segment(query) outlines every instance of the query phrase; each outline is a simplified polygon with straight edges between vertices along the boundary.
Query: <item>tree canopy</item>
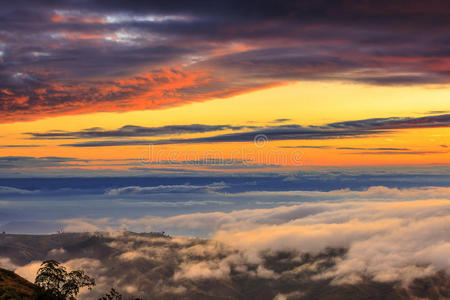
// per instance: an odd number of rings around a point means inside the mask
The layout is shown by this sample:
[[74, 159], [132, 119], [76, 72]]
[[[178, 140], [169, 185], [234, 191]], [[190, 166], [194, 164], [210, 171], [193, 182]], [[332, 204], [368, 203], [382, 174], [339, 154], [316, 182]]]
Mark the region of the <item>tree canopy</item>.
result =
[[67, 272], [66, 268], [58, 262], [54, 260], [47, 260], [42, 263], [35, 280], [35, 284], [43, 289], [47, 293], [48, 293], [53, 297], [57, 299], [71, 300], [75, 300], [81, 288], [86, 287], [91, 290], [95, 284], [95, 280], [87, 275], [82, 270], [78, 270]]

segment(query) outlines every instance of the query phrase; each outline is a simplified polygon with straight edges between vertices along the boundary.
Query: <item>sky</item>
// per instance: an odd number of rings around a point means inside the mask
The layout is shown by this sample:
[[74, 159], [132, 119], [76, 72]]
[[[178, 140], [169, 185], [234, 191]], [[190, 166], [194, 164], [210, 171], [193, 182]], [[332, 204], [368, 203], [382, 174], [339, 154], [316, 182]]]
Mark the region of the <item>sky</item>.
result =
[[[81, 1], [19, 0], [1, 4], [0, 18], [0, 202], [3, 208], [0, 223], [58, 220], [91, 216], [97, 218], [113, 215], [127, 217], [155, 214], [170, 216], [180, 213], [265, 207], [269, 204], [255, 199], [237, 200], [242, 193], [267, 192], [273, 199], [268, 202], [290, 203], [292, 195], [269, 193], [326, 192], [338, 190], [360, 191], [378, 187], [397, 189], [447, 187], [450, 158], [450, 85], [449, 2], [444, 0], [420, 1], [327, 1], [223, 1], [212, 4], [208, 1], [115, 1], [87, 0]], [[27, 204], [35, 207], [34, 215], [22, 211]], [[151, 202], [149, 211], [138, 208], [146, 201]], [[182, 202], [177, 209], [173, 208], [174, 201]], [[102, 209], [110, 203], [112, 211]]]
[[[260, 172], [296, 169], [307, 166], [414, 165], [449, 163], [448, 153], [450, 116], [449, 91], [448, 1], [414, 1], [262, 1], [257, 4], [233, 0], [208, 6], [206, 2], [164, 1], [16, 1], [2, 5], [0, 39], [0, 154], [2, 174], [12, 176], [37, 176], [81, 173], [94, 176], [99, 169], [105, 174], [140, 175], [187, 170], [198, 172]], [[213, 159], [217, 164], [195, 164], [191, 161]], [[255, 137], [265, 140], [255, 148]], [[176, 167], [163, 163], [177, 160]]]

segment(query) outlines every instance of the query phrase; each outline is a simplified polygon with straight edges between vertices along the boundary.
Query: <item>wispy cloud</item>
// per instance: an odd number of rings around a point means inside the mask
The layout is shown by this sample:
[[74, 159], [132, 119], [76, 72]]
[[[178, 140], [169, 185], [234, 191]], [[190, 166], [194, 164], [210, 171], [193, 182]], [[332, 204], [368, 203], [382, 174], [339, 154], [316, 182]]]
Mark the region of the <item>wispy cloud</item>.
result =
[[291, 119], [285, 118], [278, 118], [280, 119], [276, 119], [271, 122], [272, 123], [282, 123], [286, 122], [291, 121]]
[[5, 156], [0, 158], [0, 168], [9, 169], [18, 168], [49, 167], [62, 166], [66, 166], [70, 165], [75, 162], [87, 162], [87, 160], [80, 159], [67, 157], [39, 157], [17, 156]]
[[73, 132], [61, 131], [51, 131], [42, 133], [36, 132], [24, 133], [29, 135], [34, 139], [74, 139], [76, 138], [81, 139], [121, 137], [125, 138], [132, 137], [148, 137], [170, 135], [174, 135], [194, 133], [201, 133], [228, 130], [239, 130], [251, 128], [255, 128], [252, 126], [213, 125], [196, 124], [192, 124], [188, 125], [170, 125], [159, 127], [146, 127], [131, 125], [126, 125], [115, 130], [106, 130], [102, 128], [91, 128], [80, 131]]
[[437, 154], [441, 154], [448, 153], [448, 151], [402, 151], [394, 150], [396, 151], [389, 150], [387, 151], [368, 151], [352, 152], [347, 154], [354, 154], [373, 155], [420, 155]]
[[[143, 140], [103, 140], [64, 144], [61, 146], [78, 147], [96, 147], [113, 146], [136, 145], [147, 145], [151, 144], [155, 145], [176, 144], [212, 143], [231, 142], [249, 142], [259, 135], [263, 135], [269, 140], [306, 140], [329, 139], [354, 138], [363, 137], [371, 135], [387, 134], [400, 129], [425, 128], [450, 127], [450, 114], [431, 116], [415, 118], [411, 117], [397, 117], [368, 119], [330, 123], [320, 126], [303, 126], [295, 124], [289, 124], [273, 126], [269, 126], [241, 132], [225, 134], [220, 134], [213, 136], [197, 138], [175, 139]], [[385, 147], [379, 150], [390, 150], [395, 151], [400, 150]]]
[[184, 185], [162, 185], [150, 187], [130, 186], [119, 188], [111, 189], [106, 192], [107, 195], [112, 196], [123, 196], [142, 195], [164, 193], [188, 193], [209, 192], [213, 192], [218, 191], [227, 187], [227, 185], [223, 182], [218, 182], [207, 185], [202, 185], [202, 186], [186, 184]]

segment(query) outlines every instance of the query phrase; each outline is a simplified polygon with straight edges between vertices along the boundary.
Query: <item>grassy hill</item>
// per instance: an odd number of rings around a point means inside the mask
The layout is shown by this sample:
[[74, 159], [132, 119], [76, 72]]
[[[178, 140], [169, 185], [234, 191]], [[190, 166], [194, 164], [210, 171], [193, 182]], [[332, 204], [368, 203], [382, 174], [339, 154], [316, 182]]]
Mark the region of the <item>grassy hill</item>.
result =
[[13, 299], [34, 299], [33, 294], [35, 286], [33, 284], [11, 271], [0, 268], [0, 300]]

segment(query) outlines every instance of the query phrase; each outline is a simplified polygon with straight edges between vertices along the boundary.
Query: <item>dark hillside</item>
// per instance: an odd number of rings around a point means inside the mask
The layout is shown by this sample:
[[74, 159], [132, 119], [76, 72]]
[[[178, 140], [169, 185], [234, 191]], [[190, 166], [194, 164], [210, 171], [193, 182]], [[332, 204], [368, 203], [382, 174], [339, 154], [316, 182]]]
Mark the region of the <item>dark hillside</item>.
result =
[[34, 299], [33, 294], [35, 286], [33, 284], [11, 271], [0, 268], [0, 300], [13, 299]]

